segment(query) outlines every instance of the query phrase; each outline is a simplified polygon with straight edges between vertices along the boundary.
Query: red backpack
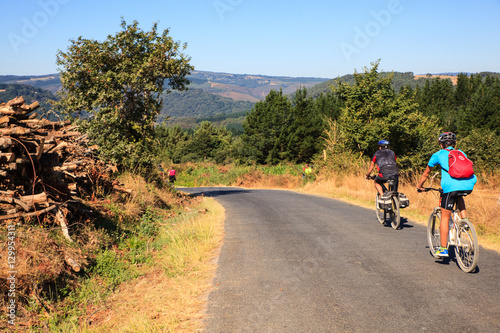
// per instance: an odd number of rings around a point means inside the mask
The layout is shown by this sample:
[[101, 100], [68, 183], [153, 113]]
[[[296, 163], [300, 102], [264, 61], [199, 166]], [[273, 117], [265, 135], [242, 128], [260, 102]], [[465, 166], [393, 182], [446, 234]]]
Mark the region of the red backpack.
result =
[[471, 178], [474, 174], [473, 166], [473, 162], [466, 157], [464, 153], [457, 149], [451, 150], [445, 149], [449, 151], [448, 160], [449, 158], [449, 169], [447, 170], [449, 174], [452, 178], [462, 179]]

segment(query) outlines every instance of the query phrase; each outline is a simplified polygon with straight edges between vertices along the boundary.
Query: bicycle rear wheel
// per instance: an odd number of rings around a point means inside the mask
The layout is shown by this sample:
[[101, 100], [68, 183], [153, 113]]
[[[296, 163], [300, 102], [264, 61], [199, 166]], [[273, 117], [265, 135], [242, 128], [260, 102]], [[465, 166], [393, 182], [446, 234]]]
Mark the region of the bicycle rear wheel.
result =
[[431, 255], [436, 258], [440, 258], [441, 257], [434, 254], [440, 246], [440, 233], [441, 215], [441, 211], [433, 211], [430, 216], [428, 221], [427, 232], [428, 243]]
[[392, 209], [389, 213], [390, 222], [392, 227], [392, 228], [396, 230], [400, 228], [400, 214], [399, 201], [397, 197], [393, 196], [392, 196], [391, 200], [392, 204]]
[[379, 204], [379, 200], [380, 196], [378, 192], [376, 196], [376, 202], [375, 200], [376, 208], [375, 206], [377, 218], [380, 224], [385, 224], [385, 210], [380, 208]]
[[478, 257], [478, 253], [479, 247], [476, 233], [473, 224], [467, 219], [463, 219], [458, 222], [457, 243], [455, 247], [455, 251], [457, 262], [459, 266], [463, 271], [468, 273], [474, 271], [477, 265]]

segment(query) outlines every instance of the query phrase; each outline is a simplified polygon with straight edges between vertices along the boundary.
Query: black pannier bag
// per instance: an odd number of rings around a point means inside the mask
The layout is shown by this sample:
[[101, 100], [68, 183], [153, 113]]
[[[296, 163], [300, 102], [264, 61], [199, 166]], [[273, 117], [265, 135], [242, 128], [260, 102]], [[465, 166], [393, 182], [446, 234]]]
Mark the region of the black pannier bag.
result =
[[405, 208], [409, 206], [409, 199], [403, 193], [399, 193], [399, 204], [400, 208]]
[[380, 197], [379, 198], [379, 205], [380, 209], [391, 210], [392, 208], [392, 201], [391, 196], [384, 193], [385, 194]]

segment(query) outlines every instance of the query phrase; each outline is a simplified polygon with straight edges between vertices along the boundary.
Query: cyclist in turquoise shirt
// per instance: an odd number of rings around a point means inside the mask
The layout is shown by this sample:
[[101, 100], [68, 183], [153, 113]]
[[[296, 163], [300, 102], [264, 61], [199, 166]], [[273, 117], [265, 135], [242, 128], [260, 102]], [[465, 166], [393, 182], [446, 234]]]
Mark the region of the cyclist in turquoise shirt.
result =
[[463, 196], [457, 196], [457, 192], [470, 194], [477, 180], [475, 175], [469, 178], [463, 179], [452, 178], [447, 171], [449, 169], [448, 158], [449, 151], [455, 149], [456, 141], [456, 135], [451, 132], [444, 132], [439, 137], [438, 141], [442, 149], [432, 155], [424, 172], [417, 186], [417, 190], [422, 191], [422, 186], [430, 174], [433, 168], [437, 165], [441, 165], [441, 184], [442, 190], [440, 202], [441, 212], [440, 235], [441, 247], [437, 250], [436, 254], [443, 257], [448, 257], [447, 238], [449, 230], [449, 221], [454, 204], [457, 203], [461, 218], [467, 218], [465, 203]]

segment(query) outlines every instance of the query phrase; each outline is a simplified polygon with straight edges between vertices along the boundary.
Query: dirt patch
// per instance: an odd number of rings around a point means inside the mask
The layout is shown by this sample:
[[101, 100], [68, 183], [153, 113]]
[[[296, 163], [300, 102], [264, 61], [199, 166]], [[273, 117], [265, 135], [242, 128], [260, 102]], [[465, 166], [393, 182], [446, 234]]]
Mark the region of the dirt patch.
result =
[[456, 85], [457, 83], [457, 76], [445, 75], [429, 75], [431, 76], [425, 75], [415, 75], [414, 77], [415, 79], [424, 78], [432, 78], [449, 79], [451, 80], [453, 85]]

